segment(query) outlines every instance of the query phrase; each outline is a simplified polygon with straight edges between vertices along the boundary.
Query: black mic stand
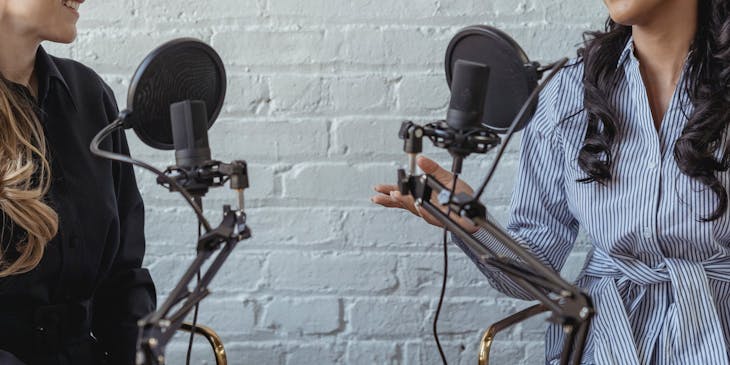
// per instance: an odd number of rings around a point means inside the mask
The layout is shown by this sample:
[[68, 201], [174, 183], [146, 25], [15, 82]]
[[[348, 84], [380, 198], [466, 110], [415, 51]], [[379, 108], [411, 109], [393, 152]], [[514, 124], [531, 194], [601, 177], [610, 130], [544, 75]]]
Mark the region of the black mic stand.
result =
[[[207, 287], [237, 244], [239, 242], [250, 237], [250, 231], [246, 225], [246, 216], [242, 210], [232, 210], [228, 204], [223, 207], [223, 221], [218, 227], [201, 236], [198, 241], [196, 257], [164, 303], [155, 311], [138, 322], [141, 333], [138, 347], [137, 364], [152, 365], [158, 365], [165, 364], [165, 349], [167, 344], [182, 325], [184, 320], [193, 308], [209, 294]], [[192, 291], [187, 288], [207, 260], [220, 248], [220, 251], [215, 258]], [[181, 303], [180, 308], [173, 312], [173, 308]]]
[[[239, 209], [233, 211], [229, 205], [224, 205], [222, 222], [219, 226], [205, 233], [197, 241], [197, 255], [164, 303], [154, 312], [139, 321], [138, 325], [141, 331], [138, 347], [137, 364], [152, 365], [165, 365], [165, 348], [192, 309], [209, 294], [208, 286], [223, 264], [239, 242], [251, 237], [251, 232], [246, 223], [246, 215], [243, 209], [242, 192], [248, 185], [245, 161], [237, 161], [232, 164], [224, 164], [213, 160], [206, 168], [198, 169], [193, 173], [179, 173], [180, 169], [172, 167], [165, 171], [183, 187], [190, 185], [201, 191], [213, 186], [219, 186], [231, 180], [231, 188], [239, 191]], [[220, 249], [220, 250], [194, 288], [189, 291], [189, 286], [206, 261]], [[174, 191], [163, 179], [159, 179], [160, 184]], [[200, 204], [200, 195], [195, 195], [196, 201]], [[173, 313], [173, 308], [180, 304], [182, 305]]]
[[[567, 282], [557, 273], [542, 263], [499, 226], [487, 218], [486, 207], [476, 198], [463, 192], [451, 197], [451, 191], [429, 174], [416, 175], [416, 159], [418, 154], [422, 152], [422, 140], [424, 136], [432, 140], [436, 146], [446, 148], [454, 158], [454, 172], [460, 171], [461, 160], [470, 153], [484, 153], [500, 144], [500, 137], [486, 129], [475, 129], [469, 132], [457, 131], [450, 128], [444, 122], [440, 122], [419, 126], [407, 120], [402, 125], [398, 136], [404, 140], [404, 150], [409, 156], [409, 174], [403, 169], [398, 169], [398, 184], [400, 192], [405, 195], [412, 195], [417, 205], [422, 207], [462, 241], [464, 245], [459, 247], [478, 265], [489, 265], [500, 270], [552, 312], [550, 320], [561, 325], [567, 335], [563, 348], [561, 359], [561, 365], [579, 365], [581, 361], [591, 318], [595, 312], [590, 297], [575, 286]], [[446, 208], [450, 207], [451, 211], [468, 218], [476, 225], [488, 232], [517, 256], [520, 261], [497, 255], [441, 210], [439, 206]], [[438, 205], [434, 204], [431, 199], [434, 194], [438, 197]]]
[[[196, 257], [165, 301], [158, 309], [138, 322], [140, 330], [136, 363], [140, 365], [165, 365], [165, 348], [190, 312], [209, 294], [208, 286], [221, 267], [239, 242], [251, 237], [251, 232], [246, 223], [246, 215], [244, 211], [244, 189], [249, 187], [247, 163], [240, 160], [228, 163], [212, 160], [207, 160], [199, 166], [183, 166], [177, 165], [169, 166], [157, 179], [157, 183], [171, 191], [185, 192], [193, 197], [198, 209], [202, 210], [202, 198], [211, 187], [218, 187], [229, 183], [230, 188], [237, 191], [239, 209], [231, 209], [230, 205], [224, 205], [222, 222], [213, 230], [201, 215], [198, 222], [206, 227], [206, 231], [198, 240]], [[219, 251], [205, 272], [191, 291], [189, 287], [206, 262], [217, 252]]]

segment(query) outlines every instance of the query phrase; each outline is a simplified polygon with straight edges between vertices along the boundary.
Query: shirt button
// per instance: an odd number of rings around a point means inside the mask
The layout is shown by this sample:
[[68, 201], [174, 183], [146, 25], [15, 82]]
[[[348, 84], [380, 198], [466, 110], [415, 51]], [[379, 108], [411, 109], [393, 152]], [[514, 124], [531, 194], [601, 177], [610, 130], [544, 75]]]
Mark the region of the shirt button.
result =
[[650, 227], [649, 228], [648, 226], [643, 228], [643, 234], [645, 238], [650, 238], [652, 237], [652, 233]]
[[648, 163], [648, 168], [652, 170], [656, 169], [658, 165], [657, 163], [652, 161]]

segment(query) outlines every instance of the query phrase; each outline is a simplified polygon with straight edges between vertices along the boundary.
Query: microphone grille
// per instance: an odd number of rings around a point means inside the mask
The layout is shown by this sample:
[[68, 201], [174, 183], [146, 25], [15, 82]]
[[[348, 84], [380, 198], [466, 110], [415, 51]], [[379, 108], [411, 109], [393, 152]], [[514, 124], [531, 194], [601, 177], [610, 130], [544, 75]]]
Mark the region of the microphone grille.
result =
[[465, 60], [458, 60], [455, 64], [453, 74], [453, 80], [451, 86], [451, 98], [447, 118], [447, 122], [451, 127], [459, 129], [470, 128], [477, 128], [481, 126], [488, 84], [489, 74], [489, 67], [484, 64]]

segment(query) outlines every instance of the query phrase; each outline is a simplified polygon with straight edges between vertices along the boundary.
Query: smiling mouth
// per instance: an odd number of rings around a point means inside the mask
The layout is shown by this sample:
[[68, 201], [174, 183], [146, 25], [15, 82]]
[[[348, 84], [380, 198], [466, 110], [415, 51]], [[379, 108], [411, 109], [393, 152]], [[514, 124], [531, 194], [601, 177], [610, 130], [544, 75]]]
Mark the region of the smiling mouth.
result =
[[70, 0], [65, 0], [64, 2], [63, 0], [63, 5], [68, 8], [78, 11], [79, 7], [80, 7], [81, 3], [76, 1]]

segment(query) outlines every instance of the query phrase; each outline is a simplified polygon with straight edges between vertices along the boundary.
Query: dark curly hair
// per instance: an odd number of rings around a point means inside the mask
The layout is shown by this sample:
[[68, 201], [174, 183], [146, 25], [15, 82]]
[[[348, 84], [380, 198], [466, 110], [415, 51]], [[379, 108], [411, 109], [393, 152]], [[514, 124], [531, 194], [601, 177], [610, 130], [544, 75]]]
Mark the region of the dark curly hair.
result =
[[[700, 0], [698, 4], [698, 27], [687, 61], [687, 73], [684, 85], [694, 108], [681, 135], [676, 141], [673, 153], [676, 162], [681, 172], [705, 185], [715, 193], [719, 201], [714, 211], [708, 217], [701, 217], [702, 222], [716, 220], [726, 212], [728, 205], [728, 193], [714, 173], [727, 170], [730, 164], [730, 143], [725, 145], [720, 159], [715, 158], [715, 154], [722, 144], [721, 140], [730, 118], [730, 0]], [[578, 50], [578, 56], [584, 65], [584, 107], [588, 117], [588, 124], [584, 141], [578, 157], [578, 165], [587, 176], [577, 182], [607, 184], [611, 181], [612, 152], [611, 148], [617, 140], [617, 115], [609, 97], [617, 82], [616, 65], [622, 50], [631, 35], [631, 27], [615, 23], [609, 17], [604, 31], [586, 32], [584, 47]]]

